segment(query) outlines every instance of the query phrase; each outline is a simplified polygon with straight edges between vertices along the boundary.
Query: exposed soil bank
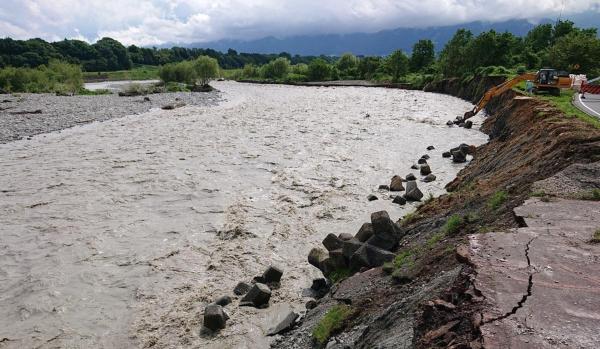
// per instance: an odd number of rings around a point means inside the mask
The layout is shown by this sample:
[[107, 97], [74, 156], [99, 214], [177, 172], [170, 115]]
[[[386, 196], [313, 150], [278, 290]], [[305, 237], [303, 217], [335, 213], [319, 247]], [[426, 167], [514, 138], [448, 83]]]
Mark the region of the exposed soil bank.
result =
[[[600, 131], [577, 119], [567, 118], [559, 111], [545, 103], [534, 99], [517, 96], [511, 91], [490, 103], [487, 109], [489, 116], [481, 128], [491, 137], [488, 143], [477, 148], [474, 158], [447, 187], [450, 193], [428, 202], [417, 209], [416, 213], [400, 222], [407, 232], [396, 253], [406, 255], [405, 261], [395, 267], [393, 278], [378, 268], [356, 274], [334, 286], [329, 294], [321, 300], [316, 308], [308, 312], [303, 323], [274, 346], [278, 348], [308, 348], [317, 346], [310, 337], [313, 328], [333, 305], [342, 302], [351, 306], [353, 313], [333, 335], [328, 348], [354, 347], [359, 348], [430, 348], [434, 347], [481, 348], [479, 305], [476, 301], [482, 296], [472, 285], [473, 270], [462, 257], [460, 246], [465, 243], [469, 234], [501, 231], [524, 224], [514, 216], [513, 209], [522, 204], [530, 196], [534, 182], [550, 177], [574, 163], [588, 164], [600, 160]], [[474, 101], [490, 86], [498, 83], [493, 77], [468, 81], [449, 80], [428, 86], [425, 90], [447, 93]], [[454, 214], [460, 219], [458, 229], [447, 229], [444, 225]], [[427, 302], [438, 299], [436, 303]]]

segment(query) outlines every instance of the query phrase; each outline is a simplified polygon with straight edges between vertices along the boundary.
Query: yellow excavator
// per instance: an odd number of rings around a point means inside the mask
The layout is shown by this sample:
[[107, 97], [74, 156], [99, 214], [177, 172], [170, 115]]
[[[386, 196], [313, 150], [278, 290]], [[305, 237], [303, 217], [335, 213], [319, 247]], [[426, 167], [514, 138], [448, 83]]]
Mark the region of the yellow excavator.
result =
[[572, 79], [567, 72], [561, 71], [554, 69], [542, 69], [535, 73], [526, 73], [519, 75], [514, 78], [503, 83], [488, 90], [471, 111], [466, 112], [462, 120], [463, 121], [472, 117], [485, 107], [492, 98], [505, 92], [513, 87], [522, 81], [530, 81], [533, 83], [531, 91], [536, 94], [540, 92], [545, 91], [553, 95], [559, 95], [562, 88], [570, 88], [572, 85]]

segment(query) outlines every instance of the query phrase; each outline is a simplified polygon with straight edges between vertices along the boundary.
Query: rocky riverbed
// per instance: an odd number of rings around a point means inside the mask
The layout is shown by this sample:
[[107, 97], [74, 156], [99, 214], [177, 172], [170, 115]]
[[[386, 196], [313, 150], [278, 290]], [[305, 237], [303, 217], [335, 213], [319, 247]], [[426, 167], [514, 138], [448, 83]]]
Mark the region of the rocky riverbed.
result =
[[34, 135], [46, 133], [97, 121], [103, 121], [128, 115], [145, 113], [153, 108], [159, 108], [178, 101], [191, 105], [202, 106], [216, 105], [220, 98], [220, 94], [216, 91], [209, 93], [164, 93], [135, 97], [119, 97], [116, 93], [112, 94], [88, 96], [81, 95], [71, 96], [58, 96], [51, 94], [28, 94], [0, 95], [0, 143], [4, 143], [25, 138], [29, 138]]
[[[308, 298], [304, 290], [320, 273], [306, 262], [307, 253], [330, 233], [354, 233], [373, 211], [387, 210], [394, 221], [415, 208], [416, 204], [396, 205], [382, 185], [389, 185], [392, 176], [413, 172], [424, 195], [445, 193], [444, 185], [464, 166], [442, 158], [442, 153], [460, 143], [483, 144], [488, 137], [476, 130], [483, 118], [477, 116], [474, 129], [448, 128], [444, 123], [472, 107], [465, 101], [439, 94], [377, 88], [327, 88], [253, 85], [221, 82], [214, 84], [221, 94], [190, 94], [185, 107], [172, 110], [149, 109], [146, 103], [158, 107], [178, 95], [150, 95], [151, 102], [143, 102], [143, 97], [126, 98], [114, 96], [67, 97], [23, 95], [24, 101], [3, 103], [17, 105], [16, 111], [42, 109], [42, 114], [27, 115], [33, 119], [50, 110], [61, 120], [65, 104], [86, 100], [71, 107], [85, 125], [0, 145], [0, 293], [0, 307], [5, 315], [0, 321], [0, 338], [6, 347], [141, 347], [266, 348], [270, 342], [264, 335], [289, 308], [301, 313]], [[268, 308], [239, 307], [238, 296], [225, 309], [230, 318], [225, 329], [213, 335], [201, 331], [204, 307], [220, 296], [231, 295], [236, 284], [261, 274], [271, 264], [284, 270], [280, 287], [273, 291]], [[149, 112], [98, 123], [88, 122], [101, 118], [94, 111], [112, 110], [125, 101]], [[37, 127], [23, 127], [21, 136], [63, 128], [72, 121], [52, 121], [50, 115]], [[410, 169], [424, 153], [430, 156], [428, 163], [437, 180], [422, 183], [419, 171]], [[379, 200], [367, 201], [367, 195], [376, 195]], [[7, 114], [9, 119], [28, 114]]]

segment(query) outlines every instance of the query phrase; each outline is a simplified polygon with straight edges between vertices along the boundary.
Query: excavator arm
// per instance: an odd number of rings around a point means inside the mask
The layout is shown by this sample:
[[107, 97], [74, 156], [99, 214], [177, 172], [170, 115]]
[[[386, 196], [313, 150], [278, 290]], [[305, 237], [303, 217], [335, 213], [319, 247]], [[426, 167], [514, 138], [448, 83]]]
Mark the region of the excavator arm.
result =
[[463, 120], [470, 118], [475, 115], [486, 106], [491, 99], [496, 96], [500, 95], [513, 87], [522, 81], [528, 80], [532, 80], [532, 81], [536, 79], [536, 74], [530, 73], [526, 73], [518, 76], [499, 85], [493, 87], [488, 90], [478, 102], [472, 110], [465, 113]]

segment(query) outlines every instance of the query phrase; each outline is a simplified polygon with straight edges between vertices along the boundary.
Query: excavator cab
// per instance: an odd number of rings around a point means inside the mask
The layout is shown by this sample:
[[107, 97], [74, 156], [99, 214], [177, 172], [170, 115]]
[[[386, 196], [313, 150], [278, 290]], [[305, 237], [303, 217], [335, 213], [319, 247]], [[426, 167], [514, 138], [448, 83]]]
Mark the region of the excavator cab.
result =
[[551, 69], [545, 68], [538, 71], [535, 78], [534, 83], [533, 93], [536, 94], [540, 92], [547, 92], [553, 95], [559, 96], [562, 88], [571, 88], [571, 79], [567, 72]]

